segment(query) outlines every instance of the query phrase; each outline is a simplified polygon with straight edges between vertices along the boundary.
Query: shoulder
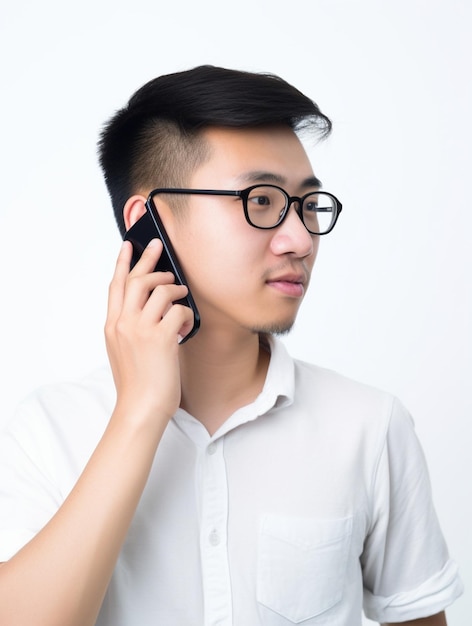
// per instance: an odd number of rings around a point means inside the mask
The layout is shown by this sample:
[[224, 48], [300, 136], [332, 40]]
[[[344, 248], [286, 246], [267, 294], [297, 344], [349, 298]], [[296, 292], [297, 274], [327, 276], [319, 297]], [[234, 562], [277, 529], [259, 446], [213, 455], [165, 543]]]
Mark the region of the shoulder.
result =
[[75, 411], [79, 411], [83, 419], [87, 416], [83, 409], [91, 409], [99, 412], [103, 410], [107, 411], [114, 404], [115, 392], [110, 367], [104, 366], [90, 372], [82, 378], [72, 381], [63, 381], [42, 386], [31, 393], [21, 402], [18, 408], [17, 415], [28, 413], [32, 411], [38, 414], [47, 414], [52, 419], [66, 419], [66, 415], [72, 417]]
[[295, 359], [294, 363], [295, 383], [296, 394], [306, 401], [315, 402], [326, 407], [331, 406], [338, 411], [361, 411], [365, 413], [371, 410], [376, 411], [382, 410], [389, 412], [394, 408], [402, 405], [394, 395], [386, 391], [353, 379], [333, 370]]
[[331, 369], [291, 357], [281, 341], [272, 339], [271, 344], [275, 375], [273, 377], [279, 389], [283, 388], [286, 395], [291, 400], [287, 403], [293, 415], [306, 416], [311, 422], [322, 423], [336, 429], [353, 427], [358, 428], [377, 429], [385, 434], [391, 422], [396, 421], [411, 425], [411, 417], [399, 399], [389, 392], [353, 379]]
[[299, 360], [294, 360], [294, 392], [292, 408], [292, 415], [296, 415], [306, 423], [320, 435], [330, 438], [344, 441], [360, 448], [369, 447], [374, 455], [378, 456], [389, 440], [400, 441], [404, 438], [415, 438], [413, 420], [408, 410], [396, 396], [386, 391], [345, 376], [335, 371]]
[[55, 447], [67, 450], [77, 449], [79, 454], [87, 455], [101, 436], [107, 424], [115, 402], [115, 390], [110, 369], [104, 366], [75, 381], [66, 381], [45, 385], [30, 393], [19, 405], [13, 417], [6, 425], [5, 434], [9, 439], [13, 438], [27, 453], [36, 454], [41, 450], [44, 454], [52, 452]]

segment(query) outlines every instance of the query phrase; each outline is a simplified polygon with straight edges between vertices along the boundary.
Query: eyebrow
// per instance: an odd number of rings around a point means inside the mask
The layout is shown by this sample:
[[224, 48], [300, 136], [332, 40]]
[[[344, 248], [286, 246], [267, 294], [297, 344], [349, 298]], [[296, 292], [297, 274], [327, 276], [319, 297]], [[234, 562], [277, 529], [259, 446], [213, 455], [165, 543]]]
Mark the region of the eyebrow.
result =
[[[287, 181], [284, 177], [274, 173], [260, 170], [262, 171], [254, 171], [246, 172], [236, 179], [242, 183], [261, 183], [265, 182], [274, 184], [283, 185], [287, 183]], [[301, 181], [300, 187], [310, 189], [315, 187], [320, 189], [322, 185], [321, 181], [315, 176], [313, 175]]]

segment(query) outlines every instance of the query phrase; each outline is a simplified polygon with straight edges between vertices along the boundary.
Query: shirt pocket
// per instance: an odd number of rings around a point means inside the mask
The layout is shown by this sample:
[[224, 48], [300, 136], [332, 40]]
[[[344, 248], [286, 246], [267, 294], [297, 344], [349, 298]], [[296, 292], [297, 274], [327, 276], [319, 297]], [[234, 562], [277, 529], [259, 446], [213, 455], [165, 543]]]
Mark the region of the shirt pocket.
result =
[[257, 599], [259, 603], [293, 623], [299, 623], [322, 614], [335, 606], [342, 598], [352, 532], [353, 517], [337, 519], [312, 519], [267, 515], [262, 522], [258, 551], [257, 590]]

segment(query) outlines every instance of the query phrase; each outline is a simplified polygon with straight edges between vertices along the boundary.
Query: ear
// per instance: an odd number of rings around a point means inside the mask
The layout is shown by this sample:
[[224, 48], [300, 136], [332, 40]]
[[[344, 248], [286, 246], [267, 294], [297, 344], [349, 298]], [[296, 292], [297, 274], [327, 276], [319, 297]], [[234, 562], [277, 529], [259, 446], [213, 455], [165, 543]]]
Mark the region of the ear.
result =
[[137, 194], [130, 197], [127, 201], [123, 209], [123, 216], [125, 225], [127, 230], [137, 222], [139, 218], [143, 216], [146, 211], [146, 198], [143, 196]]

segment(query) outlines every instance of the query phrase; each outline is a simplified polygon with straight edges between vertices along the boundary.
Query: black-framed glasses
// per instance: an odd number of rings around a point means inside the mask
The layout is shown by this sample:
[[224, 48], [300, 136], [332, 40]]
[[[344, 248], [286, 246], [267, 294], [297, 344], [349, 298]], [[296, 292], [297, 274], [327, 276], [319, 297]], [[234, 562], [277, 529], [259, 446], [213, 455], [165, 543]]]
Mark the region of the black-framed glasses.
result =
[[334, 227], [342, 209], [341, 203], [333, 194], [323, 191], [312, 191], [300, 197], [296, 196], [291, 196], [281, 187], [270, 184], [257, 184], [240, 191], [173, 188], [156, 188], [149, 195], [149, 200], [159, 194], [184, 194], [207, 195], [236, 196], [242, 200], [245, 217], [248, 223], [252, 226], [259, 229], [273, 229], [280, 225], [285, 219], [292, 204], [307, 230], [314, 235], [323, 235], [329, 233]]

